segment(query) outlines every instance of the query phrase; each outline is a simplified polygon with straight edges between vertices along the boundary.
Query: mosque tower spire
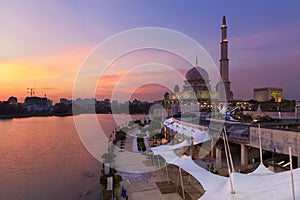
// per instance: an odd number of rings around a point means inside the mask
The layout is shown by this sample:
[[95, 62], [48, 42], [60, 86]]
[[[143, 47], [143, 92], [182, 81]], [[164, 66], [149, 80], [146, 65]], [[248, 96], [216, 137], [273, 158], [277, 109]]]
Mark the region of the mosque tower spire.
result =
[[221, 28], [222, 33], [221, 44], [220, 42], [221, 47], [221, 51], [220, 68], [220, 73], [222, 80], [218, 85], [223, 81], [225, 91], [225, 95], [227, 95], [221, 98], [225, 98], [228, 100], [233, 100], [233, 95], [230, 88], [229, 73], [229, 68], [228, 49], [227, 31], [227, 27], [226, 18], [227, 17], [223, 16], [223, 20]]
[[223, 21], [222, 25], [226, 26], [226, 18], [227, 17], [223, 16]]

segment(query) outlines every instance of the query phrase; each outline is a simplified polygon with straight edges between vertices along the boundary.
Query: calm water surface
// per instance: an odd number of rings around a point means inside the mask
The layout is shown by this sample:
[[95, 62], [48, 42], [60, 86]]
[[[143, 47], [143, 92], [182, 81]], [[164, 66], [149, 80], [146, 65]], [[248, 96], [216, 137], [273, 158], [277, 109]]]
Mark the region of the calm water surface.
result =
[[[7, 120], [0, 120], [0, 199], [21, 199], [31, 200], [64, 199], [96, 199], [100, 194], [99, 185], [98, 181], [102, 164], [87, 152], [81, 142], [75, 128], [73, 117], [69, 117], [38, 117]], [[108, 136], [116, 126], [114, 122], [112, 115], [97, 115], [100, 125]], [[125, 115], [119, 115], [118, 118], [129, 118]], [[80, 117], [88, 118], [92, 115], [82, 115]], [[83, 196], [81, 195], [89, 190], [89, 195]], [[86, 176], [93, 173], [94, 177]], [[140, 118], [140, 116], [135, 116], [132, 118]]]

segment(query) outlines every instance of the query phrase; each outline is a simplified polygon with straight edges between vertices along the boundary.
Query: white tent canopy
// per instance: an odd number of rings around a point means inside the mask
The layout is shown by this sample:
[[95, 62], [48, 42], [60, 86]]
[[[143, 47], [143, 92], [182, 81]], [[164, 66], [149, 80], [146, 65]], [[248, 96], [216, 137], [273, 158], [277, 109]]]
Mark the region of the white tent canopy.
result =
[[[248, 174], [243, 174], [235, 172], [232, 173], [235, 194], [231, 194], [231, 190], [229, 178], [213, 174], [194, 163], [190, 156], [181, 158], [172, 151], [167, 151], [161, 150], [156, 153], [163, 157], [167, 163], [175, 165], [183, 169], [195, 178], [203, 187], [206, 191], [203, 196], [198, 199], [205, 200], [223, 200], [246, 199], [276, 199], [285, 200], [292, 199], [291, 180], [290, 173], [289, 171], [277, 173], [274, 173], [269, 170], [262, 164], [252, 173]], [[294, 175], [296, 199], [300, 199], [300, 168], [294, 170]]]
[[186, 140], [184, 140], [184, 141], [178, 144], [174, 145], [161, 145], [156, 147], [152, 147], [151, 150], [153, 151], [154, 155], [158, 155], [159, 152], [165, 152], [170, 151], [181, 148], [182, 147], [188, 146], [191, 144]]
[[227, 179], [226, 177], [219, 176], [209, 172], [201, 167], [194, 163], [190, 156], [181, 158], [182, 157], [177, 156], [173, 151], [158, 151], [157, 154], [163, 157], [168, 164], [172, 164], [177, 166], [181, 168], [190, 174], [195, 178], [201, 183], [205, 190], [212, 190], [216, 188], [220, 188], [222, 186], [226, 183]]
[[190, 138], [193, 137], [194, 139], [194, 144], [197, 144], [205, 142], [211, 140], [211, 138], [207, 131], [202, 131], [196, 128], [186, 125], [179, 123], [174, 121], [173, 118], [168, 118], [170, 119], [165, 120], [163, 124], [169, 128], [185, 136]]
[[188, 157], [178, 158], [177, 162], [174, 164], [180, 167], [193, 176], [197, 181], [201, 183], [201, 184], [205, 190], [211, 190], [217, 187], [219, 187], [225, 184], [227, 180], [227, 178], [222, 176], [216, 175], [204, 169], [195, 163], [189, 155]]
[[[293, 199], [292, 186], [290, 171], [275, 173], [270, 171], [261, 163], [258, 168], [251, 173], [247, 174], [243, 174], [235, 172], [231, 172], [234, 191], [234, 194], [231, 193], [231, 186], [229, 178], [213, 174], [197, 165], [190, 157], [184, 157], [182, 158], [176, 155], [172, 150], [182, 147], [185, 143], [181, 143], [176, 146], [165, 145], [154, 150], [155, 154], [161, 156], [165, 159], [167, 163], [176, 165], [190, 174], [199, 181], [205, 190], [205, 194], [198, 199], [203, 200], [253, 200], [269, 199], [280, 200], [288, 200]], [[178, 123], [170, 118], [166, 123], [169, 128], [189, 137], [194, 137], [194, 142], [196, 141], [200, 143], [209, 140], [210, 136], [206, 132]], [[300, 168], [293, 170], [294, 178], [295, 198], [300, 200]]]
[[164, 125], [166, 126], [172, 123], [173, 122], [173, 118], [169, 118], [164, 121]]
[[[203, 196], [198, 199], [204, 200], [224, 200], [247, 199], [276, 199], [285, 200], [292, 199], [291, 180], [290, 171], [275, 173], [268, 171], [264, 166], [260, 166], [256, 171], [256, 173], [247, 174], [243, 174], [235, 172], [232, 172], [235, 194], [231, 194], [231, 190], [229, 178], [213, 174], [195, 164], [191, 157], [187, 157], [181, 158], [172, 151], [163, 151], [158, 153], [170, 164], [173, 164], [181, 168], [193, 176], [203, 187], [206, 191]], [[296, 199], [300, 199], [300, 168], [294, 170], [294, 176]], [[265, 171], [260, 171], [262, 169]]]
[[[230, 189], [230, 185], [229, 180], [220, 188], [216, 188], [211, 191], [206, 191], [204, 195], [199, 199], [204, 200], [224, 200], [247, 199], [263, 199], [288, 200], [293, 199], [292, 196], [291, 182], [290, 171], [285, 172], [266, 174], [262, 175], [244, 174], [233, 172], [233, 182], [235, 194], [231, 194]], [[300, 168], [294, 170], [294, 178], [296, 199], [300, 199]]]
[[203, 143], [207, 141], [211, 140], [211, 136], [205, 131], [201, 131], [199, 129], [193, 137], [193, 141], [194, 139], [193, 144], [195, 145], [201, 143]]
[[249, 173], [255, 175], [262, 174], [271, 174], [275, 173], [273, 172], [267, 168], [261, 163], [252, 173]]
[[171, 164], [177, 165], [176, 164], [178, 161], [179, 157], [172, 151], [159, 151], [158, 154], [159, 155], [165, 159], [166, 163]]

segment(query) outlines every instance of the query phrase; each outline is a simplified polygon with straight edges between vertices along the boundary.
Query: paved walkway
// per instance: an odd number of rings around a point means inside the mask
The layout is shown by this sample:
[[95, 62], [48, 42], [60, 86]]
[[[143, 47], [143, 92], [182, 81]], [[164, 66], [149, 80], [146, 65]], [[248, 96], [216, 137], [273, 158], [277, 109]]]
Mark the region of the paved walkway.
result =
[[[127, 191], [128, 199], [133, 200], [148, 200], [152, 199], [167, 200], [179, 200], [183, 199], [182, 197], [181, 186], [179, 176], [179, 168], [173, 165], [168, 165], [168, 177], [165, 168], [149, 173], [134, 174], [130, 174], [122, 173], [123, 179], [122, 184]], [[187, 173], [183, 171], [182, 175], [183, 179], [183, 183], [185, 194], [186, 199], [197, 199], [205, 192], [199, 182]], [[169, 188], [169, 192], [164, 193], [163, 189]], [[160, 187], [161, 184], [164, 187]]]
[[[122, 184], [127, 190], [128, 199], [133, 200], [146, 200], [150, 199], [167, 200], [178, 200], [183, 199], [182, 197], [181, 186], [179, 176], [179, 172], [178, 167], [169, 164], [167, 168], [168, 172], [168, 177], [167, 174], [166, 168], [159, 169], [158, 166], [157, 161], [151, 162], [151, 160], [147, 153], [135, 152], [134, 142], [137, 139], [133, 136], [128, 135], [125, 143], [124, 150], [122, 150], [116, 146], [114, 150], [115, 157], [114, 167], [123, 178]], [[189, 174], [183, 171], [183, 180], [184, 190], [186, 195], [186, 199], [197, 199], [204, 193], [202, 186], [193, 177], [188, 175]], [[166, 193], [162, 191], [162, 185], [170, 188], [173, 184], [173, 190]], [[150, 151], [150, 146], [148, 142], [147, 138], [145, 138], [146, 146], [147, 150]], [[167, 181], [170, 181], [170, 185], [168, 186]], [[161, 166], [165, 165], [161, 162]]]

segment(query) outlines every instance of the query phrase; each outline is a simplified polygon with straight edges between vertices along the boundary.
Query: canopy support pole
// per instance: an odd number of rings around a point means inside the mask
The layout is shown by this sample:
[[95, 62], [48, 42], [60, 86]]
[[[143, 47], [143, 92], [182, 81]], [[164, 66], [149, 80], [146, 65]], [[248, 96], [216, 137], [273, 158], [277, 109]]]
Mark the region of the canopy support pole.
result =
[[168, 172], [167, 163], [165, 162], [166, 173], [168, 184], [170, 183]]
[[160, 159], [158, 154], [157, 157], [157, 161], [159, 169], [161, 169], [160, 163]]
[[289, 149], [289, 154], [290, 164], [290, 168], [291, 176], [292, 186], [293, 200], [295, 200], [295, 195], [294, 184], [293, 171], [292, 162], [292, 158], [291, 147], [287, 148]]
[[214, 145], [214, 141], [212, 140], [214, 140], [212, 136], [211, 139], [211, 156], [213, 159], [214, 155], [214, 147], [213, 149]]
[[223, 134], [224, 142], [225, 152], [227, 164], [227, 167], [229, 175], [231, 190], [231, 194], [235, 194], [234, 188], [233, 186], [232, 175], [230, 169], [228, 155], [226, 141], [224, 140], [226, 140], [224, 130]]
[[263, 164], [262, 149], [262, 145], [261, 136], [260, 123], [258, 126], [259, 138], [260, 152], [260, 164]]
[[182, 175], [181, 168], [179, 165], [179, 170], [180, 178], [181, 186], [183, 197], [184, 200], [185, 198], [185, 194], [184, 189]]
[[226, 139], [225, 140], [227, 145], [228, 153], [230, 159], [230, 163], [232, 171], [233, 173], [235, 171], [232, 158], [230, 149], [229, 145], [226, 131], [225, 126], [224, 129], [225, 134], [224, 134]]

